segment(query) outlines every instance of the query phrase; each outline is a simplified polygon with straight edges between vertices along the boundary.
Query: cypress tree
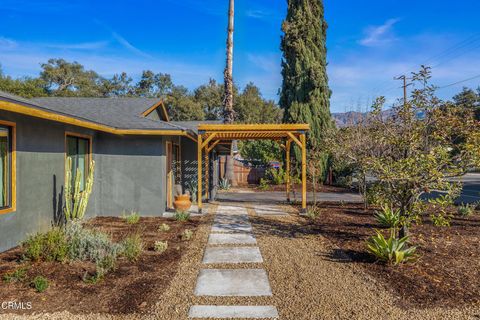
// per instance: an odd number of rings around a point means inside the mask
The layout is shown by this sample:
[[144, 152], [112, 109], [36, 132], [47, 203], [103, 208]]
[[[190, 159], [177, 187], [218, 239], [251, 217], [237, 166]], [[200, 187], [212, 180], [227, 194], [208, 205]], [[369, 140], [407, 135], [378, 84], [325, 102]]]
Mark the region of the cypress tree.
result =
[[[321, 149], [326, 134], [333, 126], [330, 111], [330, 101], [331, 92], [328, 86], [328, 79], [326, 69], [327, 63], [326, 56], [327, 52], [326, 39], [327, 24], [324, 18], [324, 8], [322, 0], [287, 0], [288, 4], [287, 16], [282, 25], [283, 34], [281, 41], [281, 48], [283, 53], [282, 66], [283, 83], [280, 98], [280, 105], [284, 110], [284, 123], [310, 123], [311, 130], [308, 136], [308, 148]], [[323, 166], [322, 175], [325, 176], [328, 154], [323, 154]], [[298, 148], [295, 148], [295, 157], [298, 164], [301, 160], [301, 156]]]

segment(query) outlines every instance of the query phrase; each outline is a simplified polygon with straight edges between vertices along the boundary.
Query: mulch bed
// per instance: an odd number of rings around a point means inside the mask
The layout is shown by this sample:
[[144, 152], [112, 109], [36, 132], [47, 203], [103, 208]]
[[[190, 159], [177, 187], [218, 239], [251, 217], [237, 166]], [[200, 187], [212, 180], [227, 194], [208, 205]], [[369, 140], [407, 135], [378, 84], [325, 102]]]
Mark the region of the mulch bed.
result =
[[354, 263], [363, 267], [366, 272], [379, 281], [398, 298], [399, 305], [403, 307], [429, 307], [433, 306], [456, 307], [480, 303], [480, 217], [479, 212], [467, 218], [457, 216], [453, 218], [451, 227], [434, 227], [429, 219], [425, 216], [423, 225], [412, 225], [411, 230], [411, 243], [417, 247], [418, 259], [414, 262], [400, 265], [395, 267], [376, 262], [374, 258], [366, 252], [365, 242], [374, 232], [374, 228], [382, 229], [373, 218], [374, 210], [364, 211], [361, 204], [341, 204], [323, 203], [321, 216], [314, 222], [306, 222], [305, 228], [311, 233], [319, 233], [333, 242], [339, 249], [333, 250], [328, 258], [339, 262]]
[[[181, 235], [186, 228], [195, 231], [203, 220], [196, 218], [184, 223], [170, 219], [157, 217], [153, 218], [141, 218], [139, 224], [129, 225], [122, 218], [106, 217], [98, 217], [87, 222], [88, 227], [99, 229], [111, 235], [113, 240], [118, 242], [129, 235], [139, 232], [145, 245], [145, 249], [137, 262], [130, 262], [124, 258], [119, 258], [116, 270], [106, 275], [104, 279], [96, 284], [88, 284], [83, 281], [84, 272], [91, 272], [95, 269], [93, 263], [86, 262], [56, 263], [39, 262], [31, 265], [28, 270], [28, 280], [23, 282], [6, 283], [0, 280], [0, 301], [31, 302], [32, 306], [30, 310], [16, 311], [22, 313], [31, 313], [63, 311], [68, 311], [74, 314], [96, 313], [125, 314], [146, 312], [159, 301], [160, 297], [169, 285], [171, 280], [175, 276], [180, 259], [191, 242], [182, 240]], [[18, 247], [0, 254], [0, 279], [8, 272], [28, 263], [21, 263], [22, 250]], [[38, 293], [29, 286], [29, 281], [38, 275], [42, 275], [49, 280], [50, 286], [44, 293]], [[168, 241], [168, 250], [162, 254], [153, 250], [154, 241]], [[169, 232], [162, 232], [157, 229], [163, 223], [169, 224], [170, 228]]]

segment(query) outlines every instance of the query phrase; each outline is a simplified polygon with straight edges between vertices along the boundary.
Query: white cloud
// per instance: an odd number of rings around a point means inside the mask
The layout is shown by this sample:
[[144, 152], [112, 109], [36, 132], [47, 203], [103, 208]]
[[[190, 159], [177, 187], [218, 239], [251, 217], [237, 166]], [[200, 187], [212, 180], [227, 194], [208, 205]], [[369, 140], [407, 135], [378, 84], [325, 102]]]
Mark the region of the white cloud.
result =
[[17, 47], [17, 42], [15, 41], [4, 37], [0, 37], [0, 48], [7, 49], [5, 50], [11, 49], [15, 49], [13, 48]]
[[95, 42], [71, 43], [46, 43], [42, 45], [42, 46], [50, 48], [66, 50], [93, 50], [105, 48], [109, 45], [109, 41], [97, 41]]
[[130, 51], [136, 54], [146, 58], [151, 58], [151, 55], [150, 55], [146, 53], [134, 46], [128, 41], [123, 37], [116, 32], [113, 31], [112, 34], [115, 40], [125, 48]]
[[256, 54], [248, 53], [247, 56], [248, 61], [258, 68], [264, 71], [274, 73], [280, 73], [281, 65], [281, 57], [280, 53], [276, 54], [272, 53], [268, 54]]
[[377, 26], [371, 26], [367, 28], [364, 32], [365, 34], [364, 38], [359, 40], [359, 44], [366, 46], [377, 46], [394, 41], [396, 39], [393, 35], [392, 30], [394, 25], [399, 22], [399, 18], [391, 19], [386, 21], [383, 25]]

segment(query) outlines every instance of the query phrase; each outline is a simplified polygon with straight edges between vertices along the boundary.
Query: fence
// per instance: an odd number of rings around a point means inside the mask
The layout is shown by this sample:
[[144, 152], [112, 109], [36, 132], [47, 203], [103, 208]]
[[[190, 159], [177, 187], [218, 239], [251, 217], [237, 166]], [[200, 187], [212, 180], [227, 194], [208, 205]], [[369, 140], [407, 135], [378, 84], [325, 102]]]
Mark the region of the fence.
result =
[[[265, 174], [265, 168], [252, 167], [245, 164], [235, 159], [234, 162], [234, 173], [236, 181], [238, 185], [259, 184], [261, 178], [263, 178]], [[219, 177], [222, 178], [225, 176], [226, 162], [226, 157], [222, 155], [219, 159]]]

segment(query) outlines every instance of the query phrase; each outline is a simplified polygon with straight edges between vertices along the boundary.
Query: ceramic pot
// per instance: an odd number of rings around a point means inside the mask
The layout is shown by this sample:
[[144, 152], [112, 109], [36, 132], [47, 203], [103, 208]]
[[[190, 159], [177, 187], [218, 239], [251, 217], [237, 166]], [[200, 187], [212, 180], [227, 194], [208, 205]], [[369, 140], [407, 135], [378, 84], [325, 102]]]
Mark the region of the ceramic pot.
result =
[[190, 195], [186, 194], [181, 195], [175, 196], [175, 200], [173, 204], [175, 209], [181, 211], [188, 211], [190, 208], [192, 204], [190, 200]]

